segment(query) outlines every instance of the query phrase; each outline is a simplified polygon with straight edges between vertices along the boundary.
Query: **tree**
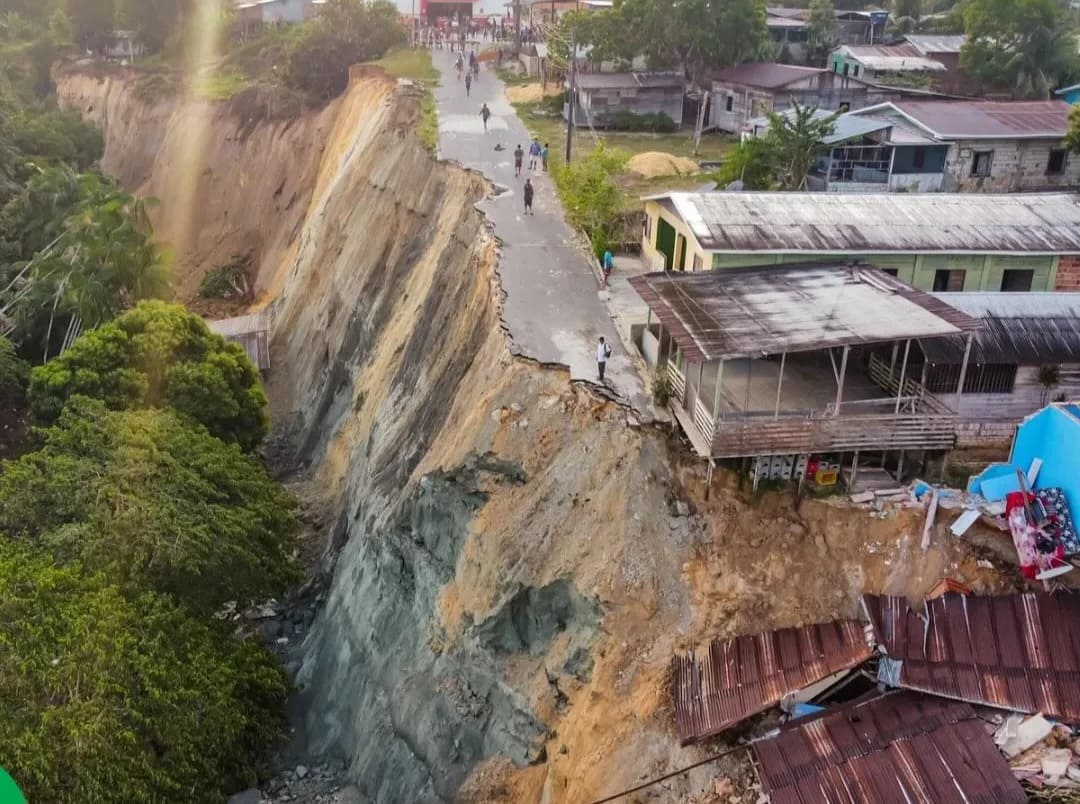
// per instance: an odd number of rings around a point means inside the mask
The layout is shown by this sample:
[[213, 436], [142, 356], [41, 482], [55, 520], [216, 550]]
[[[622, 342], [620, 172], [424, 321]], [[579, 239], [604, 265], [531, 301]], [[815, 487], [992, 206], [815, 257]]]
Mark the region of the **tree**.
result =
[[964, 70], [988, 87], [1010, 92], [1017, 98], [1047, 98], [1052, 88], [1077, 72], [1075, 28], [1063, 5], [1055, 0], [968, 0], [963, 7], [963, 19], [967, 38], [960, 55], [960, 64]]
[[593, 151], [567, 164], [557, 164], [553, 167], [559, 191], [567, 216], [571, 223], [585, 231], [596, 254], [600, 255], [607, 249], [618, 229], [622, 202], [620, 192], [613, 180], [614, 176], [622, 170], [628, 157], [625, 152], [609, 149], [601, 143]]
[[42, 170], [0, 214], [0, 231], [12, 233], [0, 239], [0, 326], [27, 352], [46, 357], [58, 351], [82, 326], [91, 327], [105, 321], [136, 300], [169, 295], [166, 255], [153, 244], [145, 202], [138, 201], [94, 174], [77, 174], [66, 166]]
[[839, 31], [832, 0], [811, 0], [807, 23], [808, 36], [807, 45], [811, 65], [824, 66], [830, 53], [839, 45]]
[[67, 46], [72, 44], [74, 40], [74, 32], [71, 20], [63, 8], [58, 7], [49, 18], [48, 28], [50, 37], [55, 45], [62, 47]]
[[216, 437], [250, 451], [257, 446], [267, 431], [266, 401], [257, 372], [242, 347], [210, 332], [203, 320], [182, 307], [161, 302], [143, 302], [130, 311], [80, 337], [64, 354], [33, 370], [29, 394], [33, 413], [44, 423], [56, 422], [68, 400], [79, 394], [101, 400], [112, 410], [152, 407], [171, 407], [189, 420], [202, 425]]
[[21, 402], [29, 379], [29, 366], [17, 356], [14, 346], [11, 341], [6, 338], [0, 337], [0, 404], [8, 408]]
[[922, 15], [922, 0], [894, 0], [893, 7], [893, 16], [895, 23], [900, 30], [905, 33], [911, 32], [917, 27]]
[[778, 190], [805, 190], [807, 177], [824, 147], [823, 142], [833, 131], [840, 112], [822, 113], [814, 106], [803, 105], [795, 101], [788, 113], [767, 112], [769, 127], [765, 139], [771, 152], [774, 179]]
[[136, 31], [142, 43], [151, 50], [160, 50], [167, 40], [178, 28], [185, 5], [184, 0], [118, 0], [117, 7], [118, 14], [125, 28]]
[[716, 179], [720, 188], [725, 188], [737, 181], [742, 183], [742, 190], [768, 190], [773, 188], [774, 178], [773, 148], [765, 137], [753, 137], [742, 140], [724, 161], [716, 175]]
[[299, 575], [292, 555], [296, 526], [290, 498], [253, 459], [166, 410], [108, 411], [99, 401], [79, 398], [67, 407], [55, 425], [41, 432], [43, 447], [8, 464], [0, 478], [0, 532], [47, 547], [61, 563], [75, 562], [104, 575], [127, 592], [158, 591], [198, 610], [210, 613], [232, 599], [243, 605], [283, 594]]
[[1076, 106], [1070, 111], [1069, 122], [1069, 129], [1065, 140], [1065, 144], [1068, 149], [1075, 153], [1080, 153], [1080, 106]]
[[103, 49], [114, 26], [114, 0], [66, 0], [66, 13], [71, 22], [75, 41], [79, 45], [95, 52], [99, 52]]
[[281, 712], [288, 687], [284, 673], [265, 649], [251, 641], [238, 641], [192, 618], [164, 598], [150, 594], [129, 601], [99, 575], [84, 576], [75, 569], [53, 566], [51, 559], [13, 541], [0, 538], [0, 736], [0, 762], [32, 801], [72, 804], [96, 801], [224, 801], [227, 794], [255, 783], [255, 762], [280, 738]]

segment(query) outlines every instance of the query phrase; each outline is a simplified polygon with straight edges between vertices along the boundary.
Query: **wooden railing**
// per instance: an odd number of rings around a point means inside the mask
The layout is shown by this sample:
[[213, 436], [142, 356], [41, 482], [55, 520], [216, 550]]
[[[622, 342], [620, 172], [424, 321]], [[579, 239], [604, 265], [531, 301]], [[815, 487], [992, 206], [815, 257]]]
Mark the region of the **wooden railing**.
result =
[[870, 357], [868, 374], [872, 382], [889, 392], [901, 395], [901, 409], [914, 413], [923, 412], [945, 414], [952, 414], [952, 410], [932, 394], [919, 382], [910, 376], [905, 376], [903, 391], [900, 391], [900, 372], [898, 367], [890, 374], [888, 362], [873, 353]]
[[684, 398], [686, 387], [685, 377], [675, 364], [674, 361], [669, 361], [667, 365], [669, 377], [671, 381], [671, 399], [675, 400], [681, 403]]
[[735, 419], [718, 422], [712, 440], [712, 457], [733, 457], [774, 454], [808, 454], [814, 452], [899, 449], [949, 449], [955, 442], [956, 416], [935, 414], [921, 415], [861, 415], [814, 418]]

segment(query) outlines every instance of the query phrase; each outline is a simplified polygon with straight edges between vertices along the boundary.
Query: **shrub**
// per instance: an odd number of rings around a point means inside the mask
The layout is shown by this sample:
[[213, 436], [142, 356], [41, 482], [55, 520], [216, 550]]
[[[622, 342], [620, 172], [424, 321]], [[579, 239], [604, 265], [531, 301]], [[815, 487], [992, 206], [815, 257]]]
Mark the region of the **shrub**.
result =
[[21, 403], [29, 377], [29, 365], [18, 357], [11, 341], [4, 337], [0, 337], [0, 403], [9, 406]]
[[615, 112], [611, 120], [611, 128], [618, 130], [637, 132], [672, 133], [678, 130], [678, 125], [665, 112], [655, 113], [638, 114], [624, 110]]
[[663, 407], [667, 405], [671, 397], [672, 388], [670, 376], [666, 365], [661, 365], [653, 372], [651, 384], [651, 390], [654, 402], [659, 406]]
[[75, 562], [99, 572], [129, 593], [162, 592], [196, 609], [212, 612], [231, 599], [243, 604], [282, 594], [299, 576], [293, 557], [295, 525], [290, 498], [254, 460], [166, 410], [109, 411], [99, 402], [82, 398], [69, 405], [55, 426], [42, 431], [43, 447], [8, 464], [0, 478], [0, 532], [46, 546], [61, 563]]
[[33, 370], [29, 395], [33, 412], [45, 424], [57, 420], [68, 400], [80, 395], [102, 400], [109, 409], [170, 407], [224, 441], [239, 444], [243, 450], [254, 450], [267, 431], [266, 402], [257, 371], [242, 348], [209, 331], [204, 321], [181, 307], [160, 302], [144, 302], [100, 328], [85, 333], [64, 354]]
[[20, 785], [29, 801], [75, 803], [98, 801], [224, 801], [227, 794], [256, 782], [255, 761], [280, 738], [281, 711], [288, 688], [286, 676], [266, 650], [253, 642], [236, 640], [196, 620], [164, 598], [150, 594], [129, 601], [97, 575], [86, 576], [71, 568], [53, 567], [52, 560], [10, 540], [0, 539], [0, 734], [0, 763]]
[[249, 290], [247, 275], [251, 260], [245, 256], [235, 258], [227, 265], [207, 271], [200, 284], [198, 295], [203, 298], [215, 298], [226, 299], [247, 297]]

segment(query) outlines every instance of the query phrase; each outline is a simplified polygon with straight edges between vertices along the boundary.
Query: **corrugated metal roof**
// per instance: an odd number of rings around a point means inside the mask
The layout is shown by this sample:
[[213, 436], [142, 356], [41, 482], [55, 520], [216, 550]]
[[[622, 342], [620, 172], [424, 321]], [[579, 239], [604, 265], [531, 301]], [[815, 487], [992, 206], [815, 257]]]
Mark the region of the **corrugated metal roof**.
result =
[[[843, 142], [872, 133], [890, 128], [894, 125], [893, 121], [882, 118], [865, 117], [849, 114], [840, 114], [833, 123], [833, 133], [822, 140], [823, 144], [830, 145]], [[769, 128], [770, 122], [768, 117], [759, 117], [748, 121], [747, 126], [752, 130], [764, 133]], [[835, 115], [835, 111], [816, 109], [812, 113], [813, 119], [819, 120]], [[793, 118], [796, 112], [795, 108], [789, 108], [778, 113], [784, 117]]]
[[1062, 100], [1007, 101], [963, 100], [934, 101], [905, 100], [888, 104], [940, 139], [1061, 139], [1067, 134], [1069, 127], [1069, 114], [1073, 106]]
[[669, 199], [704, 250], [735, 253], [751, 252], [849, 254], [946, 252], [988, 254], [1022, 253], [1080, 254], [1080, 199], [1070, 194], [831, 193], [735, 192], [692, 193], [674, 192], [647, 196], [643, 200]]
[[1032, 593], [1008, 596], [978, 597], [948, 594], [925, 603], [925, 613], [910, 609], [906, 598], [866, 595], [863, 599], [876, 639], [890, 659], [900, 662], [898, 682], [900, 687], [1026, 713], [1039, 713], [1069, 723], [1080, 723], [1080, 595], [1069, 593]]
[[941, 62], [923, 55], [914, 45], [907, 43], [894, 45], [874, 45], [844, 46], [839, 49], [843, 55], [873, 70], [896, 72], [922, 71], [939, 72], [947, 70], [946, 66]]
[[268, 344], [268, 324], [265, 314], [260, 312], [231, 318], [215, 320], [206, 322], [209, 329], [231, 341], [242, 346], [250, 359], [259, 371], [268, 371], [270, 367], [270, 360]]
[[578, 87], [585, 90], [610, 88], [614, 89], [627, 88], [648, 88], [681, 87], [684, 83], [683, 76], [671, 73], [647, 73], [626, 72], [622, 73], [579, 73], [576, 79]]
[[867, 660], [871, 654], [863, 624], [857, 621], [839, 621], [712, 641], [700, 658], [693, 654], [675, 657], [673, 661], [673, 689], [676, 723], [682, 745], [686, 745], [720, 733], [750, 716], [776, 705], [785, 694], [798, 690], [841, 670], [853, 667]]
[[956, 35], [920, 35], [906, 35], [906, 41], [912, 44], [921, 54], [940, 53], [958, 54], [961, 50], [966, 41], [966, 36], [962, 34]]
[[696, 362], [818, 350], [836, 346], [889, 342], [910, 338], [956, 335], [977, 324], [928, 294], [872, 267], [841, 264], [796, 264], [683, 273], [651, 273], [629, 278], [630, 283], [691, 360]]
[[[1047, 363], [1080, 363], [1080, 294], [1070, 293], [942, 293], [933, 295], [951, 306], [983, 321], [983, 327], [975, 334], [970, 360], [978, 364], [997, 364], [1036, 365]], [[966, 343], [963, 338], [944, 338], [924, 341], [920, 343], [928, 361], [934, 364], [961, 363]]]
[[742, 64], [712, 72], [712, 80], [721, 83], [731, 83], [768, 89], [779, 89], [799, 80], [828, 72], [824, 69], [766, 62], [755, 62]]
[[903, 692], [832, 708], [817, 716], [791, 722], [774, 738], [753, 743], [751, 747], [763, 790], [774, 804], [1024, 804], [1028, 798], [982, 723], [969, 705]]

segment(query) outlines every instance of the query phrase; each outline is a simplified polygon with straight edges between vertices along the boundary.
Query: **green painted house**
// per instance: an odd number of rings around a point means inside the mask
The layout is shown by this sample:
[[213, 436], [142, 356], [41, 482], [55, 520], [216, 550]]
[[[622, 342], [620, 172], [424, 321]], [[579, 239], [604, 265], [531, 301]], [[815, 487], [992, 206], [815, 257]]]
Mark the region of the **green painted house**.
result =
[[1080, 290], [1080, 199], [1071, 194], [986, 194], [706, 192], [647, 195], [642, 253], [647, 263], [659, 270], [690, 271], [791, 263], [852, 261], [872, 264], [925, 291], [1021, 291]]

